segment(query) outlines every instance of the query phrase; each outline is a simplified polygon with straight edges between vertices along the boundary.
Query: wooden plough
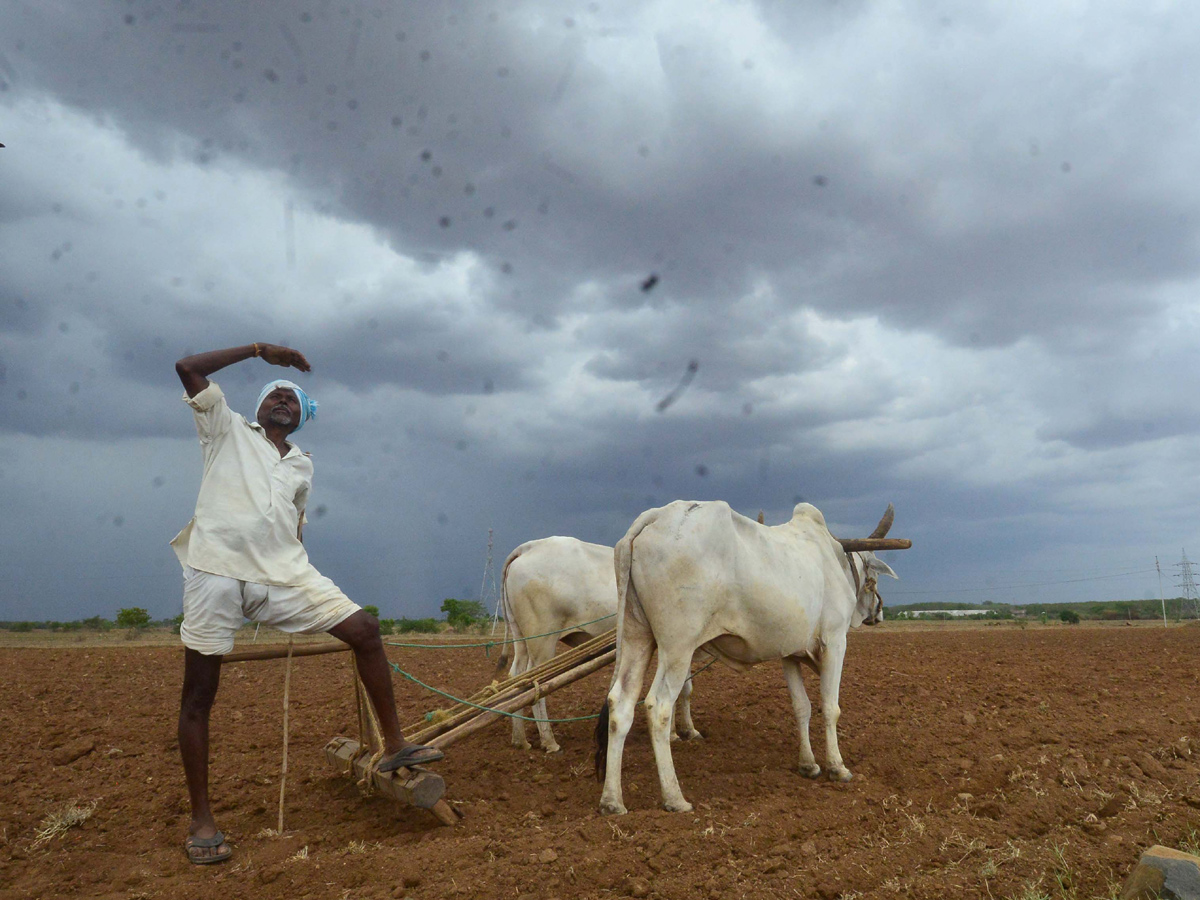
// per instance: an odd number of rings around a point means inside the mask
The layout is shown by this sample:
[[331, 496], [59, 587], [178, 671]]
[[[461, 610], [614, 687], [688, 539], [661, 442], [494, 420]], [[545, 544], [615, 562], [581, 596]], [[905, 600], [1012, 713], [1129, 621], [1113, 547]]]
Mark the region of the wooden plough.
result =
[[[402, 729], [408, 740], [443, 749], [560, 689], [614, 662], [617, 633], [613, 630], [596, 637], [520, 675], [491, 684], [450, 708], [429, 714]], [[336, 769], [363, 784], [370, 773], [370, 788], [402, 804], [429, 810], [442, 824], [453, 825], [462, 815], [444, 799], [445, 787], [442, 776], [421, 766], [384, 773], [373, 769], [369, 763], [381, 744], [373, 710], [355, 670], [355, 694], [359, 717], [360, 739], [336, 736], [324, 746], [327, 761]], [[224, 656], [227, 663], [288, 657], [288, 647], [238, 651]], [[291, 656], [314, 655], [349, 650], [348, 646], [340, 642], [294, 647]]]

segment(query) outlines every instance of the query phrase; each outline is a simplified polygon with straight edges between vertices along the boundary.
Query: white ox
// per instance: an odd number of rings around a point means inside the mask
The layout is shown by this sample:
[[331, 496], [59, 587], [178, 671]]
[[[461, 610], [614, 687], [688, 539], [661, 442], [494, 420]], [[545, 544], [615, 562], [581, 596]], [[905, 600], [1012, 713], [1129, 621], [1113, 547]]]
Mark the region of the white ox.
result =
[[[603, 813], [625, 814], [621, 781], [622, 751], [651, 654], [658, 649], [658, 669], [644, 701], [665, 809], [675, 812], [693, 809], [682, 794], [674, 768], [667, 732], [672, 707], [687, 678], [693, 652], [702, 649], [738, 671], [771, 659], [781, 659], [800, 736], [799, 768], [802, 774], [813, 779], [820, 774], [809, 740], [810, 705], [799, 667], [804, 662], [819, 672], [829, 777], [844, 781], [852, 778], [839, 753], [835, 729], [839, 716], [838, 693], [848, 630], [863, 623], [875, 624], [882, 616], [882, 601], [875, 587], [876, 574], [899, 577], [871, 552], [847, 553], [828, 530], [820, 510], [804, 502], [796, 506], [790, 522], [768, 528], [736, 513], [726, 503], [677, 501], [639, 516], [614, 551], [618, 587], [617, 656], [612, 685], [597, 728], [597, 771], [605, 780], [600, 806]], [[882, 538], [890, 523], [890, 509], [871, 538]]]
[[[617, 595], [613, 548], [556, 535], [524, 543], [513, 550], [503, 564], [501, 593], [507, 630], [512, 629], [514, 644], [506, 645], [498, 665], [502, 669], [512, 657], [510, 675], [515, 676], [550, 660], [556, 653], [559, 640], [572, 647], [615, 628]], [[549, 753], [560, 751], [548, 718], [545, 697], [533, 705], [542, 748]], [[701, 736], [692, 723], [688, 701], [692, 687], [689, 679], [680, 701], [680, 737], [689, 738]], [[512, 719], [512, 745], [530, 750], [522, 719]]]

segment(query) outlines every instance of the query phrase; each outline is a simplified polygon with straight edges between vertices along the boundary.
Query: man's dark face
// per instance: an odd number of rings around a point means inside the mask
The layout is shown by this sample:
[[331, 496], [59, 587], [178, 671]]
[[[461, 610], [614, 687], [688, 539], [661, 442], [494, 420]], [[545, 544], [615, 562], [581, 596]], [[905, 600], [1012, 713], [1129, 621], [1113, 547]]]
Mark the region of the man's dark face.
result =
[[257, 412], [257, 422], [265, 428], [269, 425], [286, 427], [289, 434], [300, 425], [300, 402], [295, 392], [289, 388], [279, 387], [270, 392], [264, 399]]

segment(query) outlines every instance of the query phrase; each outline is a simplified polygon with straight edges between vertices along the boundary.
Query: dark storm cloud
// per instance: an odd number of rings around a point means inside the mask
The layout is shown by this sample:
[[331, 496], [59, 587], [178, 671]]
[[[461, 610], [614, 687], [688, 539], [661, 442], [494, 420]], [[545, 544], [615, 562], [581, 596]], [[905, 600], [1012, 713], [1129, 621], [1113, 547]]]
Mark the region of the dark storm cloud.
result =
[[[0, 178], [0, 501], [25, 528], [5, 534], [4, 554], [36, 562], [39, 548], [75, 541], [107, 566], [89, 596], [89, 614], [127, 604], [133, 571], [164, 615], [178, 603], [178, 572], [164, 542], [187, 519], [199, 475], [194, 432], [171, 365], [182, 354], [263, 339], [297, 346], [314, 361], [305, 383], [328, 405], [302, 442], [318, 461], [313, 556], [355, 596], [399, 613], [436, 612], [437, 598], [476, 584], [487, 527], [495, 525], [498, 550], [554, 532], [612, 544], [641, 510], [680, 497], [721, 499], [779, 522], [799, 497], [817, 503], [846, 535], [869, 529], [889, 500], [921, 552], [893, 559], [907, 591], [960, 575], [965, 584], [1025, 565], [1051, 567], [1065, 547], [1081, 561], [1146, 555], [1167, 535], [1190, 535], [1197, 405], [1191, 394], [1197, 198], [1190, 184], [1198, 139], [1185, 88], [1195, 80], [1196, 13], [1114, 7], [1084, 15], [1043, 5], [930, 9], [918, 4], [604, 4], [569, 11], [536, 2], [484, 11], [472, 4], [230, 3], [11, 4], [0, 11], [0, 107], [6, 114]], [[251, 361], [215, 376], [241, 413], [273, 370]], [[5, 599], [37, 595], [38, 566], [14, 575]], [[55, 573], [54, 602], [89, 585], [85, 573]]]
[[[658, 69], [644, 96], [629, 95], [623, 112], [600, 120], [598, 104], [631, 88], [621, 71], [597, 63], [611, 21], [592, 11], [567, 24], [529, 8], [485, 15], [443, 4], [400, 13], [384, 6], [323, 7], [226, 4], [135, 9], [117, 3], [92, 5], [67, 17], [20, 7], [9, 16], [21, 44], [22, 86], [40, 85], [83, 109], [110, 113], [147, 153], [184, 154], [206, 165], [227, 157], [280, 168], [336, 213], [379, 226], [402, 252], [441, 256], [469, 246], [507, 275], [512, 289], [494, 302], [550, 324], [579, 278], [629, 279], [653, 264], [691, 304], [721, 306], [759, 276], [775, 281], [792, 302], [846, 314], [872, 311], [899, 325], [941, 331], [957, 341], [989, 344], [1058, 331], [1063, 319], [1100, 301], [1113, 308], [1106, 325], [1147, 313], [1136, 293], [1113, 297], [1112, 284], [1139, 285], [1194, 274], [1195, 223], [1179, 219], [1187, 208], [1129, 158], [1122, 174], [1097, 163], [1105, 133], [1087, 118], [1100, 109], [1128, 111], [1139, 99], [1118, 88], [1095, 91], [1058, 126], [1094, 142], [1065, 174], [1051, 134], [1040, 141], [997, 133], [1001, 118], [990, 102], [1007, 86], [969, 79], [960, 90], [977, 92], [978, 121], [954, 131], [962, 112], [941, 96], [923, 110], [945, 134], [923, 165], [895, 164], [896, 150], [863, 143], [869, 108], [856, 109], [847, 96], [820, 96], [779, 134], [756, 93], [767, 82], [771, 59], [737, 58], [697, 26], [645, 35]], [[811, 24], [795, 54], [858, 28], [870, 35], [873, 7], [862, 4]], [[1001, 24], [986, 17], [958, 17], [948, 31], [963, 42], [1005, 36]], [[947, 226], [946, 195], [955, 191], [981, 199], [961, 227]], [[800, 39], [794, 20], [773, 3], [762, 10], [780, 42]], [[928, 15], [907, 39], [938, 47], [948, 30], [942, 19]], [[98, 36], [105, 60], [102, 78], [87, 78], [74, 64]], [[927, 90], [920, 66], [899, 77], [898, 86]], [[1149, 66], [1151, 75], [1171, 69], [1170, 48]], [[938, 72], [958, 56], [917, 58]], [[982, 185], [1004, 197], [990, 217]], [[644, 302], [632, 291], [610, 297], [618, 305]], [[1015, 116], [1041, 127], [1039, 108]], [[888, 122], [898, 141], [917, 139]], [[189, 136], [182, 145], [166, 129]], [[1034, 56], [1033, 71], [1050, 63]]]

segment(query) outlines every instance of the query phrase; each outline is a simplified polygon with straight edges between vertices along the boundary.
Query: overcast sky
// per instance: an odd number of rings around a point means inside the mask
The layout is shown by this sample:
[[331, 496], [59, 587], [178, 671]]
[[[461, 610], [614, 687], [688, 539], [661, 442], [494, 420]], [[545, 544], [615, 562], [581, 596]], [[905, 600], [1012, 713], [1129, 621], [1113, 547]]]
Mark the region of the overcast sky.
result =
[[[306, 540], [313, 563], [357, 600], [396, 616], [435, 615], [444, 597], [479, 598], [491, 527], [497, 568], [517, 543], [558, 533], [613, 545], [640, 511], [676, 499], [717, 499], [778, 524], [800, 497], [819, 506], [839, 536], [868, 533], [889, 501], [913, 550], [885, 555], [903, 580], [884, 585], [886, 602], [1157, 598], [1156, 554], [1172, 597], [1184, 547], [1200, 558], [1200, 406], [1195, 381], [1200, 334], [1199, 8], [1184, 3], [728, 2], [141, 2], [14, 0], [0, 5], [0, 357], [0, 619], [73, 619], [139, 605], [162, 617], [180, 610], [181, 570], [167, 543], [193, 514], [201, 453], [172, 363], [185, 354], [255, 341], [288, 344], [306, 354], [314, 370], [298, 377], [322, 411], [296, 438], [316, 465]], [[251, 359], [213, 376], [244, 415], [267, 379], [292, 374]]]

